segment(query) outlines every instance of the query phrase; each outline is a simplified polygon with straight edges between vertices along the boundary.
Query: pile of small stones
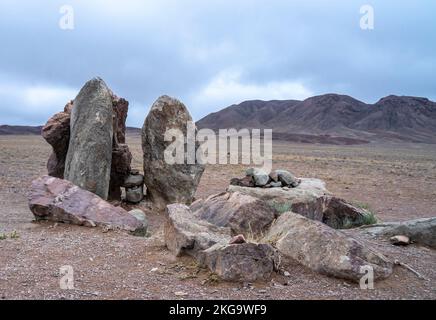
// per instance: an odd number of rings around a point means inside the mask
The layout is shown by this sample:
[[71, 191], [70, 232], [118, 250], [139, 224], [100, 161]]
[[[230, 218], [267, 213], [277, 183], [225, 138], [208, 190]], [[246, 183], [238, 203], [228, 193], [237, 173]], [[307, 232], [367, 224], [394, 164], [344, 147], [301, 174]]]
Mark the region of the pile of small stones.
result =
[[144, 176], [138, 172], [140, 171], [138, 170], [131, 170], [130, 174], [125, 180], [123, 186], [125, 188], [126, 194], [125, 200], [128, 202], [133, 203], [138, 203], [142, 201], [144, 197]]
[[294, 188], [298, 186], [301, 182], [301, 180], [297, 178], [291, 173], [285, 170], [275, 170], [270, 172], [269, 174], [265, 171], [261, 169], [253, 168], [249, 168], [246, 172], [246, 176], [241, 179], [237, 178], [233, 178], [230, 183], [232, 185], [246, 187], [269, 188]]

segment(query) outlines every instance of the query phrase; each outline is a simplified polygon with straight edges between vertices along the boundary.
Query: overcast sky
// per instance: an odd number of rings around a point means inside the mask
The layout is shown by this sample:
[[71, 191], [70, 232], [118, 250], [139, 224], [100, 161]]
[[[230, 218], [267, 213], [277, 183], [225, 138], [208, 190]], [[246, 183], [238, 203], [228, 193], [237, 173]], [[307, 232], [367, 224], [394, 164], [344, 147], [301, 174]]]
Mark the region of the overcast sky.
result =
[[[301, 99], [330, 92], [347, 94], [364, 101], [372, 103], [389, 94], [424, 96], [436, 101], [436, 0], [343, 0], [339, 1], [241, 0], [139, 0], [47, 1], [0, 0], [0, 124], [20, 124], [33, 125], [44, 124], [51, 115], [61, 110], [67, 101], [74, 98], [85, 82], [96, 75], [102, 77], [114, 92], [130, 101], [128, 126], [141, 126], [150, 106], [160, 95], [167, 94], [178, 98], [188, 106], [195, 120], [229, 105], [251, 99]], [[360, 6], [370, 4], [374, 9], [374, 30], [362, 30], [360, 26]], [[60, 20], [66, 16], [59, 11], [63, 5], [70, 5], [74, 10], [74, 30], [65, 30], [60, 27]]]

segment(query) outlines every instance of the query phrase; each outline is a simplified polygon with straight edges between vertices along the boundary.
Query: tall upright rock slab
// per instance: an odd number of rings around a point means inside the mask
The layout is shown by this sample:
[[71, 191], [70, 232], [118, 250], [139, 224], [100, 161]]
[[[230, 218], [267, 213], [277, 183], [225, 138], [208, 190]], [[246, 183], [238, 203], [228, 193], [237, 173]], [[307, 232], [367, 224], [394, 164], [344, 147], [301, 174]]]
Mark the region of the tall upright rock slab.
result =
[[[144, 123], [142, 130], [142, 147], [144, 155], [143, 161], [144, 167], [144, 178], [150, 200], [159, 208], [165, 208], [166, 204], [179, 203], [190, 204], [193, 200], [198, 185], [205, 168], [204, 165], [200, 164], [195, 161], [192, 165], [185, 159], [184, 163], [180, 163], [170, 164], [165, 161], [165, 151], [172, 141], [165, 141], [165, 134], [169, 129], [178, 130], [187, 138], [188, 127], [188, 123], [193, 123], [192, 118], [184, 104], [177, 100], [167, 96], [161, 96], [153, 105]], [[184, 145], [185, 151], [189, 149], [186, 143]], [[195, 144], [195, 151], [199, 146]]]
[[94, 78], [86, 83], [75, 99], [71, 114], [70, 127], [70, 142], [65, 164], [64, 178], [70, 181], [81, 188], [94, 193], [104, 199], [108, 199], [112, 157], [113, 127], [113, 109], [111, 93], [104, 81], [99, 78]]

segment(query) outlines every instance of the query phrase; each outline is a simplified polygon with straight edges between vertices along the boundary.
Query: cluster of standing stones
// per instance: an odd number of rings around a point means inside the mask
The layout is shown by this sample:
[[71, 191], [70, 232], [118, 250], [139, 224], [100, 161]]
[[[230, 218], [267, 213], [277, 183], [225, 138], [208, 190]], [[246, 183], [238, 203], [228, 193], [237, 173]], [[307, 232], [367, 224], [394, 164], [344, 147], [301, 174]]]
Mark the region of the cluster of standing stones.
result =
[[[147, 236], [147, 218], [143, 210], [135, 209], [128, 212], [121, 207], [112, 205], [107, 200], [121, 200], [123, 187], [125, 191], [124, 201], [137, 204], [143, 201], [146, 186], [146, 200], [156, 210], [165, 210], [167, 217], [164, 229], [165, 245], [176, 256], [187, 254], [196, 259], [199, 265], [208, 268], [222, 279], [232, 281], [247, 281], [268, 280], [274, 272], [283, 272], [282, 257], [292, 259], [319, 273], [360, 282], [363, 267], [373, 269], [375, 279], [384, 279], [392, 273], [394, 262], [372, 248], [340, 230], [363, 226], [368, 223], [372, 214], [330, 194], [321, 180], [296, 177], [288, 171], [278, 170], [268, 173], [256, 168], [247, 169], [245, 177], [232, 179], [227, 190], [222, 193], [194, 201], [194, 196], [205, 167], [201, 164], [166, 164], [163, 154], [169, 143], [164, 137], [167, 128], [175, 128], [186, 134], [187, 123], [193, 120], [184, 104], [167, 96], [160, 97], [153, 105], [144, 123], [142, 137], [144, 175], [131, 167], [132, 155], [126, 143], [126, 121], [129, 102], [114, 95], [101, 78], [95, 78], [86, 83], [76, 98], [65, 106], [64, 111], [53, 116], [42, 129], [42, 136], [54, 149], [47, 163], [48, 175], [34, 180], [29, 193], [29, 206], [37, 220], [48, 220], [92, 227], [98, 226], [126, 230], [135, 235]], [[382, 224], [363, 228], [361, 232], [377, 237], [392, 237], [401, 242], [408, 240], [436, 248], [436, 217], [395, 224]]]

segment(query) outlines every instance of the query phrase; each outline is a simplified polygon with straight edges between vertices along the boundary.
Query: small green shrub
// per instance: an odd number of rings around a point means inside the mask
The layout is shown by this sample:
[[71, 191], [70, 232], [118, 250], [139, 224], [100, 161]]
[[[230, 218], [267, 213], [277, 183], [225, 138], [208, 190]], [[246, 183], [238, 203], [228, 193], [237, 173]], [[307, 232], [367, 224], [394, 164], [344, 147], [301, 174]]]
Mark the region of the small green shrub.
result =
[[377, 224], [378, 222], [378, 220], [375, 214], [372, 212], [368, 210], [368, 214], [363, 216], [363, 223], [366, 225], [370, 225]]
[[18, 239], [19, 237], [19, 235], [15, 229], [9, 236], [11, 239]]
[[364, 225], [368, 225], [377, 224], [378, 222], [378, 220], [372, 209], [370, 205], [366, 203], [354, 203], [354, 205], [368, 212], [362, 218], [362, 222]]

